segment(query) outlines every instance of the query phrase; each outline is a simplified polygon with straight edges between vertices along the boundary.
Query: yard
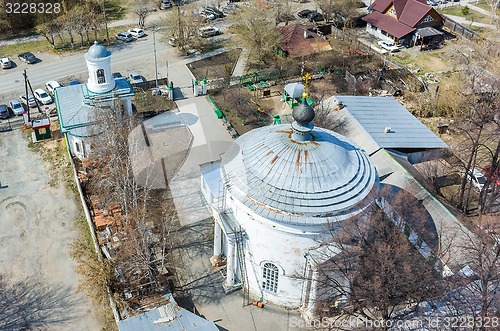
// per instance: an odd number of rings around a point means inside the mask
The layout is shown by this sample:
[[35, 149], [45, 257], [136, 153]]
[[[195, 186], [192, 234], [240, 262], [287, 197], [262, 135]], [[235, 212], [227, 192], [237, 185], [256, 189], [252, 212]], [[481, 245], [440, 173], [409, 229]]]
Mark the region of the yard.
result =
[[229, 51], [218, 54], [204, 59], [189, 63], [188, 66], [189, 69], [198, 80], [204, 79], [213, 79], [224, 78], [229, 77], [232, 73], [235, 64], [238, 59], [242, 49], [235, 49]]
[[489, 24], [492, 22], [492, 18], [486, 15], [480, 13], [471, 9], [463, 9], [467, 6], [451, 6], [453, 7], [448, 7], [438, 10], [442, 14], [447, 14], [462, 17], [469, 21], [474, 22]]

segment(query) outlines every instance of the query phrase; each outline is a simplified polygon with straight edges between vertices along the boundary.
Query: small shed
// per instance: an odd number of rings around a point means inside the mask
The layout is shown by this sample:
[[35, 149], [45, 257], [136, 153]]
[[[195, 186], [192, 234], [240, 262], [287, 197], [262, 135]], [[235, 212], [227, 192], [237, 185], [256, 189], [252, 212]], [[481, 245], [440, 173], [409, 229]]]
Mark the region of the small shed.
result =
[[288, 103], [291, 109], [298, 105], [300, 98], [301, 98], [305, 88], [303, 84], [299, 82], [294, 82], [296, 83], [290, 83], [284, 86], [284, 94], [283, 101]]
[[32, 122], [32, 126], [34, 133], [34, 142], [51, 138], [50, 123], [49, 119], [47, 118], [42, 118], [44, 119], [39, 119], [35, 120]]

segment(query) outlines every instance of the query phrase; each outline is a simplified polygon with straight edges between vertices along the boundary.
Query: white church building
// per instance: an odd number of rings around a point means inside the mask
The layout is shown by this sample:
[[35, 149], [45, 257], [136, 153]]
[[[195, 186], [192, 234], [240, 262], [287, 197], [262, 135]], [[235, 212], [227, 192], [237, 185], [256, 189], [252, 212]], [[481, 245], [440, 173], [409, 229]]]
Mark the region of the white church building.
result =
[[219, 161], [201, 165], [201, 190], [214, 220], [214, 239], [212, 265], [225, 266], [226, 279], [223, 285], [227, 291], [242, 287], [249, 292], [252, 298], [289, 308], [300, 308], [306, 315], [311, 316], [318, 295], [319, 260], [314, 258], [320, 249], [320, 242], [325, 239], [329, 229], [339, 226], [345, 221], [360, 216], [362, 211], [374, 203], [374, 197], [379, 188], [379, 178], [366, 153], [343, 136], [326, 129], [314, 128], [311, 123], [315, 115], [313, 109], [304, 102], [293, 110], [294, 123], [268, 126], [252, 130], [235, 140]]
[[87, 83], [65, 86], [55, 89], [55, 97], [61, 132], [65, 135], [71, 152], [75, 156], [81, 159], [90, 156], [90, 145], [88, 139], [91, 135], [96, 134], [92, 127], [96, 128], [93, 113], [96, 108], [108, 108], [113, 111], [120, 112], [116, 114], [121, 117], [121, 109], [117, 109], [118, 101], [123, 105], [123, 110], [132, 115], [132, 97], [134, 93], [130, 83], [125, 77], [114, 78], [111, 69], [111, 52], [103, 46], [95, 42], [84, 55], [88, 71], [88, 79]]

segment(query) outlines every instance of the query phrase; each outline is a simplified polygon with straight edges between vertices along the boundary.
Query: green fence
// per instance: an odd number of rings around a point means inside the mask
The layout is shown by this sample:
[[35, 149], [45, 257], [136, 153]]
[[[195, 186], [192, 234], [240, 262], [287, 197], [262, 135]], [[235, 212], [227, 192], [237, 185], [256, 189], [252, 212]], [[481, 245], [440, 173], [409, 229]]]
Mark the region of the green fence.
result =
[[238, 138], [240, 136], [239, 135], [236, 131], [232, 125], [227, 119], [223, 112], [218, 106], [213, 98], [209, 95], [207, 95], [208, 99], [210, 100], [212, 104], [215, 108], [215, 113], [217, 117], [217, 118], [222, 119], [230, 135], [234, 138]]

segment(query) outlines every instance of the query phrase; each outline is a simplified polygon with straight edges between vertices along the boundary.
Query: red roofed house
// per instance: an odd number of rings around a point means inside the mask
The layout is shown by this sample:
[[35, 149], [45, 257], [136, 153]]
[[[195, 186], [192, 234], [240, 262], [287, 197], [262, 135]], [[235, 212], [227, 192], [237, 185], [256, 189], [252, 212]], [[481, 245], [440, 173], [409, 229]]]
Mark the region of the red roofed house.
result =
[[316, 33], [307, 29], [305, 26], [292, 24], [278, 28], [282, 35], [282, 39], [283, 43], [281, 49], [288, 55], [292, 57], [304, 57], [315, 53], [332, 50], [332, 48], [328, 41]]
[[367, 31], [372, 34], [383, 39], [392, 41], [397, 44], [401, 44], [406, 46], [423, 45], [440, 45], [444, 40], [444, 34], [438, 30], [442, 27], [444, 20], [442, 16], [424, 0], [375, 0], [370, 7], [371, 13], [361, 18], [367, 22]]

